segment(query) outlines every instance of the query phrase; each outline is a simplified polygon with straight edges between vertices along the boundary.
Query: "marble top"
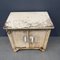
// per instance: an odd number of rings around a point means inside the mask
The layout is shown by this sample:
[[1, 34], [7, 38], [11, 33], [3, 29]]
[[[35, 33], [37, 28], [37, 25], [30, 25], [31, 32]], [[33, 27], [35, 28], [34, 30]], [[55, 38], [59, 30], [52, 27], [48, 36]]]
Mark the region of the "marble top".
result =
[[41, 28], [44, 27], [42, 28], [51, 27], [49, 28], [53, 27], [53, 24], [49, 16], [48, 12], [11, 12], [8, 17], [6, 22], [5, 25], [7, 28], [16, 29], [30, 28]]

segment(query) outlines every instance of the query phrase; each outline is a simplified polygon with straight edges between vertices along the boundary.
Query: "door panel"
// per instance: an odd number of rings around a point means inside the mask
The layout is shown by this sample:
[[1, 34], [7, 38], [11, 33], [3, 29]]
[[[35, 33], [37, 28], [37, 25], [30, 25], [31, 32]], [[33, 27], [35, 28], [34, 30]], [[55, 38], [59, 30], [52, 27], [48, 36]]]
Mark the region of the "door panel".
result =
[[34, 48], [42, 47], [44, 43], [46, 32], [47, 31], [42, 30], [38, 31], [40, 30], [34, 31], [33, 30], [29, 32], [29, 36], [33, 36], [34, 38], [34, 39], [33, 43], [30, 43], [29, 46], [31, 48], [36, 47]]
[[24, 40], [26, 39], [25, 36], [27, 36], [27, 31], [13, 31], [12, 34], [13, 34], [14, 42], [16, 47], [23, 47], [21, 48], [26, 47], [28, 48], [29, 47], [29, 43]]

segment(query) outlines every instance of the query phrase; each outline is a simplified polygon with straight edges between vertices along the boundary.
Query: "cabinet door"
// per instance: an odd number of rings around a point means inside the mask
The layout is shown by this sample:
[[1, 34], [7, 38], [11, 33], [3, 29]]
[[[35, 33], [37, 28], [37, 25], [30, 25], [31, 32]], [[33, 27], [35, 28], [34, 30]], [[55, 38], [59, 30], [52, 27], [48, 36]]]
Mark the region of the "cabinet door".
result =
[[[45, 30], [34, 30], [36, 31], [32, 30], [29, 32], [29, 38], [31, 35], [32, 38], [30, 38], [31, 43], [30, 41], [29, 46], [31, 48], [38, 48], [43, 47], [44, 42], [45, 38], [46, 32]], [[33, 39], [33, 42], [32, 40]]]
[[27, 48], [29, 47], [29, 43], [26, 41], [27, 37], [26, 39], [27, 35], [27, 31], [12, 31], [14, 43], [16, 47]]

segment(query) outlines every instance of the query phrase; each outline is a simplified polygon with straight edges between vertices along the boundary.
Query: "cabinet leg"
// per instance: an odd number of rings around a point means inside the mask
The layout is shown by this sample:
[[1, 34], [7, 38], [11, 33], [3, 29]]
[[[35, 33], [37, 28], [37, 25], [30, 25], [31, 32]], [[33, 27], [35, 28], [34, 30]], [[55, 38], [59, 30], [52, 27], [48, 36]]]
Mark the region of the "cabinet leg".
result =
[[13, 51], [16, 52], [20, 49], [18, 48], [14, 48]]
[[15, 49], [12, 50], [15, 52], [17, 52], [17, 50]]
[[42, 47], [41, 46], [40, 51], [44, 52], [46, 50]]

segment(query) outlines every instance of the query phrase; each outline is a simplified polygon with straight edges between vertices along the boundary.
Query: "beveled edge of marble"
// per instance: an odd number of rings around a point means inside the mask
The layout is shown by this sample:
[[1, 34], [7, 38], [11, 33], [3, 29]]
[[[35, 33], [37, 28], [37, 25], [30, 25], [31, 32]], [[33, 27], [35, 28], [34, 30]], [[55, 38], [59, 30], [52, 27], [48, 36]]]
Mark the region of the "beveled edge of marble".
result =
[[51, 27], [47, 27], [39, 28], [15, 28], [7, 27], [3, 27], [3, 29], [10, 30], [20, 30], [24, 29], [28, 30], [29, 29], [34, 29], [32, 30], [37, 29], [35, 30], [44, 29], [54, 29], [56, 27], [52, 26]]

